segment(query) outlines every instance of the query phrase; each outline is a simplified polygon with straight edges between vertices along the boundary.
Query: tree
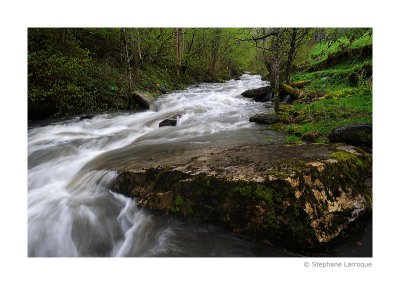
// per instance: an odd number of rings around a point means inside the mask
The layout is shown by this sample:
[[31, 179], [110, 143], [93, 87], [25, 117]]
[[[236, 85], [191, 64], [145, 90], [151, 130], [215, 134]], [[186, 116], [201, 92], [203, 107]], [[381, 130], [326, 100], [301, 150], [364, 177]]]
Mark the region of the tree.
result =
[[137, 27], [131, 32], [132, 50], [133, 64], [135, 72], [134, 72], [136, 81], [139, 77], [141, 72], [140, 66], [142, 62], [141, 42], [141, 38], [140, 31]]
[[[280, 73], [281, 51], [283, 40], [284, 28], [276, 28], [266, 29], [264, 28], [260, 30], [256, 30], [256, 35], [252, 37], [258, 49], [259, 47], [262, 51], [266, 66], [269, 73], [269, 78], [275, 105], [275, 111], [279, 111], [279, 103], [280, 79]], [[259, 42], [261, 41], [261, 47]]]
[[287, 59], [285, 73], [285, 82], [288, 84], [292, 83], [291, 82], [291, 76], [293, 68], [293, 62], [297, 54], [298, 47], [302, 44], [303, 44], [310, 30], [309, 28], [291, 28], [292, 29], [289, 29], [290, 38], [289, 36], [290, 42], [290, 46], [287, 55]]
[[184, 32], [182, 28], [176, 28], [174, 29], [175, 43], [175, 52], [176, 60], [175, 64], [176, 72], [177, 76], [179, 76], [181, 72], [182, 64], [183, 53], [184, 41]]
[[121, 32], [122, 52], [122, 57], [124, 58], [126, 66], [127, 74], [128, 89], [127, 92], [128, 100], [126, 109], [130, 109], [132, 107], [133, 103], [133, 90], [132, 75], [132, 71], [131, 62], [132, 58], [129, 52], [128, 44], [128, 40], [127, 29], [122, 27]]

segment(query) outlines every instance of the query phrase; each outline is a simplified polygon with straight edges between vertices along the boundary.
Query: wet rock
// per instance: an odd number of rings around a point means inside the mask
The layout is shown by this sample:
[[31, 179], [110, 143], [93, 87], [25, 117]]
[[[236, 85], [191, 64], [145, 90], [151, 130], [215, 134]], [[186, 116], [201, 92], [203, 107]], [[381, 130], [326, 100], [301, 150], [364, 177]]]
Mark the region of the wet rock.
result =
[[151, 95], [150, 94], [139, 91], [134, 91], [133, 96], [134, 100], [138, 103], [143, 107], [147, 109], [149, 109], [151, 108], [151, 104], [155, 101], [155, 98]]
[[159, 123], [159, 127], [170, 126], [176, 126], [177, 122], [177, 119], [182, 115], [180, 114], [176, 114], [164, 120]]
[[287, 95], [283, 98], [282, 103], [286, 103], [290, 104], [291, 103], [296, 99], [292, 94], [289, 94]]
[[278, 117], [273, 113], [261, 113], [252, 116], [249, 118], [249, 122], [254, 122], [260, 124], [267, 124], [265, 125], [273, 124], [278, 122]]
[[163, 85], [161, 85], [159, 89], [161, 93], [161, 94], [165, 94], [168, 93], [168, 89]]
[[83, 115], [79, 117], [79, 120], [91, 119], [95, 116], [93, 115], [88, 115], [90, 114], [86, 115]]
[[267, 98], [266, 98], [271, 92], [271, 88], [270, 86], [267, 86], [263, 87], [255, 89], [251, 89], [244, 92], [241, 95], [245, 97], [246, 98], [251, 98], [258, 102], [265, 102]]
[[356, 223], [359, 218], [371, 211], [371, 188], [365, 183], [371, 176], [371, 155], [353, 146], [317, 145], [308, 144], [299, 146], [265, 145], [251, 145], [222, 150], [179, 161], [160, 163], [155, 166], [153, 161], [143, 161], [140, 166], [136, 165], [129, 169], [122, 170], [112, 186], [113, 191], [135, 198], [139, 206], [163, 213], [181, 216], [190, 221], [217, 225], [239, 234], [250, 236], [259, 240], [268, 240], [281, 245], [303, 249], [317, 247], [327, 244], [337, 237], [352, 223]]
[[367, 148], [372, 148], [372, 125], [368, 123], [356, 123], [348, 125], [335, 129], [329, 136], [330, 142], [341, 142], [346, 143], [351, 145], [369, 147]]

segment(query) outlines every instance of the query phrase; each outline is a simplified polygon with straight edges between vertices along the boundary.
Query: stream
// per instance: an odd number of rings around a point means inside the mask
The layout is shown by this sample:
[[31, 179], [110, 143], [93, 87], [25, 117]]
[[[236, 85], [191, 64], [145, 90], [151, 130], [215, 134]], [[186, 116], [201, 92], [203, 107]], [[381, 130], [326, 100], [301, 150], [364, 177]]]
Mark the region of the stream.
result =
[[[298, 256], [283, 249], [253, 241], [244, 237], [232, 234], [214, 226], [188, 223], [179, 218], [163, 215], [158, 215], [137, 207], [135, 200], [109, 191], [110, 184], [118, 173], [109, 169], [122, 169], [139, 164], [145, 158], [171, 160], [178, 156], [190, 156], [192, 152], [208, 148], [217, 148], [256, 143], [283, 143], [285, 139], [283, 135], [267, 130], [248, 122], [250, 116], [259, 112], [265, 112], [265, 103], [254, 102], [239, 95], [245, 90], [266, 85], [260, 76], [244, 74], [239, 80], [232, 80], [222, 83], [205, 83], [158, 97], [151, 110], [140, 112], [121, 112], [97, 115], [91, 119], [81, 120], [77, 117], [55, 122], [41, 122], [29, 126], [28, 133], [28, 257], [75, 257], [80, 256], [103, 257], [109, 256], [128, 257], [150, 256], [209, 257], [215, 256], [234, 257], [257, 257]], [[175, 127], [159, 127], [159, 122], [175, 114], [181, 114]]]

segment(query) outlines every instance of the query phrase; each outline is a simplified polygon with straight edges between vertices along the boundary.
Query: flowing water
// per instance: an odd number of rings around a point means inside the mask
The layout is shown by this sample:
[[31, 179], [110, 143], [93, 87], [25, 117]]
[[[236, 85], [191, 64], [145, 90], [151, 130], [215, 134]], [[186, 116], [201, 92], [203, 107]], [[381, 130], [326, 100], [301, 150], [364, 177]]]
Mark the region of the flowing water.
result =
[[[135, 113], [120, 113], [99, 115], [89, 120], [72, 119], [30, 127], [28, 131], [28, 256], [284, 256], [285, 252], [238, 237], [213, 226], [191, 224], [174, 217], [155, 215], [137, 207], [135, 201], [110, 191], [108, 187], [117, 174], [109, 169], [128, 167], [144, 158], [169, 159], [203, 148], [227, 146], [246, 143], [264, 142], [268, 134], [274, 142], [283, 139], [277, 135], [263, 131], [248, 121], [250, 115], [265, 109], [262, 103], [256, 103], [239, 95], [246, 89], [260, 87], [266, 84], [259, 76], [243, 75], [241, 79], [215, 84], [203, 84], [160, 97], [150, 111]], [[159, 122], [175, 114], [180, 114], [176, 127], [158, 127]]]
[[[121, 169], [139, 164], [142, 159], [172, 160], [206, 148], [217, 148], [252, 143], [282, 143], [284, 138], [278, 134], [264, 130], [247, 120], [252, 114], [265, 111], [265, 103], [258, 103], [239, 95], [245, 90], [266, 85], [259, 76], [245, 74], [238, 80], [233, 80], [223, 83], [203, 84], [162, 96], [154, 103], [152, 110], [136, 113], [119, 113], [98, 115], [91, 119], [81, 120], [77, 118], [56, 122], [48, 122], [29, 127], [28, 134], [28, 256], [35, 256], [233, 256], [292, 256], [294, 255], [278, 248], [261, 244], [208, 225], [190, 224], [178, 218], [164, 215], [156, 215], [136, 206], [135, 200], [110, 192], [109, 186], [117, 174], [113, 169]], [[158, 127], [161, 121], [175, 114], [181, 114], [175, 127]]]

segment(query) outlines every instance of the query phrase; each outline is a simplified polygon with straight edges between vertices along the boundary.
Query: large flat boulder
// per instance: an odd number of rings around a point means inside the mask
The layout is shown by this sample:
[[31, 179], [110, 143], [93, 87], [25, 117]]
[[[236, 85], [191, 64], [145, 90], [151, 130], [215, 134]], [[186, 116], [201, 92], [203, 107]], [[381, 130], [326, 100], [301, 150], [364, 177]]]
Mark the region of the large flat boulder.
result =
[[353, 146], [337, 145], [314, 145], [308, 144], [297, 146], [271, 145], [249, 145], [205, 153], [191, 158], [176, 158], [173, 163], [165, 161], [157, 163], [150, 159], [130, 168], [121, 170], [112, 187], [114, 191], [137, 199], [138, 206], [164, 213], [181, 216], [190, 221], [213, 224], [223, 227], [235, 233], [246, 235], [261, 240], [265, 240], [293, 248], [312, 248], [327, 244], [334, 239], [353, 222], [371, 210], [371, 155]]

